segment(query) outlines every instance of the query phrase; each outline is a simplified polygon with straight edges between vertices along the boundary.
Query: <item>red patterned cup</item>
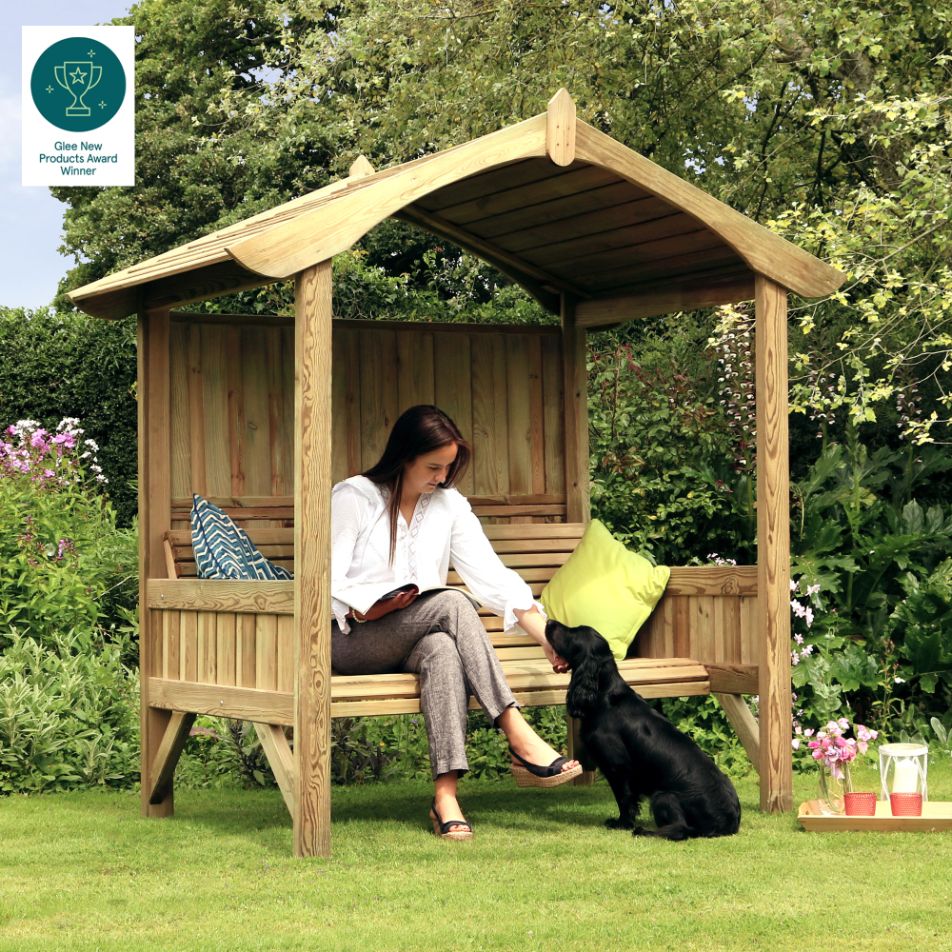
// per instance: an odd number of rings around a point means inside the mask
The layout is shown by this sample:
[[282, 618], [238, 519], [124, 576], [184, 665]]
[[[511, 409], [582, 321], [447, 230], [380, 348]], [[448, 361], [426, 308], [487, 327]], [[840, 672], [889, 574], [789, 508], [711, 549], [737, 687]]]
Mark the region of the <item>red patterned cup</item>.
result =
[[846, 792], [844, 796], [845, 813], [849, 816], [874, 816], [876, 812], [876, 806], [877, 798], [875, 793], [867, 792]]
[[890, 793], [891, 812], [893, 816], [921, 816], [922, 812], [922, 793]]

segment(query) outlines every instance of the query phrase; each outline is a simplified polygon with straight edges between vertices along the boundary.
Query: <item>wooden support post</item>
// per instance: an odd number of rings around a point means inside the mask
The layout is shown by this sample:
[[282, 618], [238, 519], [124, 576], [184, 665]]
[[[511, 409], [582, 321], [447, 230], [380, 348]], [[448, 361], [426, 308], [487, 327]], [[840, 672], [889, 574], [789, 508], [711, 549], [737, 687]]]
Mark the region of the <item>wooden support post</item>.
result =
[[769, 812], [789, 811], [792, 806], [792, 728], [790, 659], [788, 394], [787, 290], [759, 275], [755, 281], [756, 341], [757, 469], [758, 586], [758, 627], [761, 637], [759, 696], [761, 808]]
[[172, 776], [159, 777], [152, 775], [155, 769], [164, 770], [162, 759], [158, 757], [172, 716], [170, 711], [151, 708], [148, 686], [150, 677], [161, 676], [161, 646], [158, 631], [153, 623], [154, 615], [147, 607], [146, 592], [149, 578], [163, 578], [165, 571], [163, 537], [171, 522], [169, 330], [169, 310], [140, 311], [137, 335], [137, 374], [139, 451], [138, 462], [140, 695], [141, 775], [141, 809], [144, 816], [169, 817], [174, 809]]
[[574, 299], [563, 293], [561, 297], [561, 312], [564, 374], [564, 401], [566, 521], [571, 522], [588, 522], [590, 518], [589, 484], [589, 448], [587, 402], [586, 332], [576, 324]]
[[330, 644], [330, 556], [332, 297], [332, 264], [328, 259], [297, 274], [295, 284], [295, 327], [294, 528], [295, 566], [294, 601], [296, 687], [295, 691], [293, 840], [295, 856], [330, 855], [330, 737], [331, 667]]
[[290, 815], [294, 818], [294, 766], [293, 755], [283, 726], [272, 724], [254, 723], [256, 732]]
[[150, 804], [161, 803], [170, 789], [174, 772], [181, 754], [188, 739], [191, 728], [196, 718], [196, 714], [173, 711], [170, 717], [151, 768], [150, 781], [152, 785], [149, 800]]

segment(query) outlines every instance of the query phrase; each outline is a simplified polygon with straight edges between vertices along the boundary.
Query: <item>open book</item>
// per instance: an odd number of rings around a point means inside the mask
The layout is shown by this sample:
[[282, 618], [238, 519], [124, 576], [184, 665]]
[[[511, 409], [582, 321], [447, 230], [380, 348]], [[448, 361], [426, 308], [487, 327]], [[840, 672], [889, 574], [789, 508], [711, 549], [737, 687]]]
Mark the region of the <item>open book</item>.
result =
[[456, 591], [466, 596], [476, 609], [480, 609], [480, 604], [476, 598], [463, 588], [451, 586], [435, 586], [421, 590], [415, 583], [407, 583], [386, 593], [379, 598], [378, 602], [385, 602], [403, 596], [412, 596], [407, 603], [407, 605], [421, 596], [443, 591]]

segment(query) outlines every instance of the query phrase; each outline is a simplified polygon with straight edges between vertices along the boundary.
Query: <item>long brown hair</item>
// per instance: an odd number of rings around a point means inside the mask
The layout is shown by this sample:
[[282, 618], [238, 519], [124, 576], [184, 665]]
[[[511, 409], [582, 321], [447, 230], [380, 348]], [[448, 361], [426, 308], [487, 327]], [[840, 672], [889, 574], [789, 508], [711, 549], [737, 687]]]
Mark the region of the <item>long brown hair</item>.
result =
[[446, 478], [439, 486], [450, 488], [463, 473], [470, 462], [471, 448], [449, 416], [434, 405], [416, 405], [404, 411], [394, 424], [380, 460], [362, 474], [376, 484], [389, 489], [390, 563], [393, 564], [405, 466], [420, 456], [452, 443], [458, 446], [456, 458], [449, 468]]

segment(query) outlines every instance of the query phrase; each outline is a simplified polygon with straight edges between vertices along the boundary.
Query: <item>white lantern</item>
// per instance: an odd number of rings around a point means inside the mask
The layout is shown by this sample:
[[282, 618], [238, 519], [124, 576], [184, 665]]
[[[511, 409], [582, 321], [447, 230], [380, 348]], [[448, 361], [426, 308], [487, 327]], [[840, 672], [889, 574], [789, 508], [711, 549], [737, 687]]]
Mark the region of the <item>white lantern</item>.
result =
[[905, 743], [890, 743], [879, 746], [879, 764], [881, 780], [881, 799], [888, 800], [891, 793], [913, 794], [920, 793], [924, 802], [928, 802], [927, 783], [928, 748], [925, 744]]

